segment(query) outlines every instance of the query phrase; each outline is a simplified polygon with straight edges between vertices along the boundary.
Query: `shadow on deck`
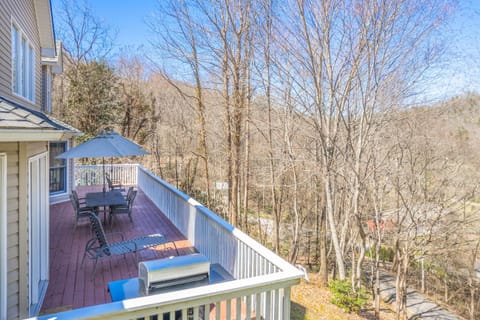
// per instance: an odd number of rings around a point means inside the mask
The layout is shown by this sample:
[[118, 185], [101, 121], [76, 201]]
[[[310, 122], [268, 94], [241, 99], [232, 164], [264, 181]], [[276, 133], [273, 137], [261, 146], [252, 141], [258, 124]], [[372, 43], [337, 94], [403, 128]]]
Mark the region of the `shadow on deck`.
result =
[[[95, 278], [92, 280], [93, 262], [87, 258], [82, 268], [81, 263], [86, 242], [93, 236], [90, 231], [88, 219], [80, 220], [75, 231], [73, 227], [75, 219], [72, 206], [70, 201], [50, 206], [50, 277], [49, 284], [43, 304], [41, 313], [48, 313], [78, 308], [112, 302], [108, 288], [108, 282], [135, 277], [138, 276], [138, 261], [150, 260], [176, 255], [173, 245], [169, 243], [138, 252], [138, 259], [137, 263], [134, 253], [123, 256], [107, 257], [99, 260]], [[105, 233], [120, 232], [124, 234], [125, 240], [149, 234], [160, 233], [176, 243], [180, 256], [195, 252], [194, 248], [169, 220], [150, 200], [140, 189], [133, 207], [132, 224], [127, 215], [116, 216], [112, 226], [105, 224]], [[81, 198], [88, 192], [100, 191], [101, 187], [79, 187], [77, 190]], [[103, 212], [100, 216], [103, 220]]]

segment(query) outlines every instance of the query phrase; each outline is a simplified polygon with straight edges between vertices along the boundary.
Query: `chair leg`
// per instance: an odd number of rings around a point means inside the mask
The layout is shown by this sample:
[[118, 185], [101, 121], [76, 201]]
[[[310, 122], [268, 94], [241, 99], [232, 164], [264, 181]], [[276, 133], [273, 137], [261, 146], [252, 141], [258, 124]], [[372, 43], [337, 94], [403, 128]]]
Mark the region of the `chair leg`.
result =
[[176, 245], [174, 241], [171, 242], [173, 243], [177, 256], [179, 256], [179, 253]]
[[85, 251], [82, 259], [81, 266], [83, 267], [84, 262], [86, 255], [86, 251]]
[[96, 273], [96, 269], [98, 258], [97, 256], [94, 261], [94, 263], [92, 275], [92, 281], [95, 277]]

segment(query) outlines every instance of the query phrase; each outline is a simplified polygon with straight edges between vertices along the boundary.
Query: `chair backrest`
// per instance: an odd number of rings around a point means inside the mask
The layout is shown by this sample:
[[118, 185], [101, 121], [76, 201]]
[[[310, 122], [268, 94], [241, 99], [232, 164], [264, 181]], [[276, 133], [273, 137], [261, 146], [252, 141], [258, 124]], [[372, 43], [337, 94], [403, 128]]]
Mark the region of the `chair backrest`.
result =
[[131, 210], [133, 206], [133, 203], [136, 197], [137, 193], [136, 189], [135, 191], [134, 189], [131, 193], [130, 198], [127, 198], [127, 203], [129, 210]]
[[79, 201], [78, 192], [77, 194], [76, 190], [72, 190], [71, 192], [72, 194], [75, 198], [78, 203]]
[[105, 176], [105, 178], [107, 182], [108, 186], [110, 190], [113, 189], [113, 185], [111, 180], [109, 174], [106, 173]]
[[73, 207], [76, 212], [77, 209], [77, 203], [73, 194], [70, 194], [69, 197], [71, 201]]
[[106, 255], [110, 255], [109, 245], [101, 222], [97, 215], [93, 212], [89, 212], [89, 217], [92, 230], [94, 233], [98, 242], [99, 246], [103, 251]]
[[76, 213], [80, 207], [80, 205], [79, 201], [78, 196], [75, 191], [71, 191], [73, 192], [69, 195], [69, 197], [72, 203], [72, 205]]
[[127, 192], [126, 198], [127, 202], [129, 198], [130, 200], [131, 194], [134, 190], [134, 187], [132, 186], [130, 186]]

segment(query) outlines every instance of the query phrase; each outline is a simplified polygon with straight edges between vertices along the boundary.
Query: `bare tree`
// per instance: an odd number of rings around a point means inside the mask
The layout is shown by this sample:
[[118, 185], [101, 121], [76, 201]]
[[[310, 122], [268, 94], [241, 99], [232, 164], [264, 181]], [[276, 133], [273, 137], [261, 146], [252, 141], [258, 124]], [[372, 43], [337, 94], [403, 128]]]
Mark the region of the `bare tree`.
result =
[[[197, 155], [202, 159], [205, 177], [206, 205], [210, 204], [211, 196], [210, 192], [209, 155], [207, 145], [207, 132], [205, 114], [205, 108], [204, 87], [201, 74], [203, 66], [198, 53], [202, 49], [198, 39], [201, 34], [200, 30], [201, 26], [194, 21], [190, 12], [191, 9], [188, 1], [171, 1], [159, 10], [163, 12], [171, 19], [163, 20], [163, 15], [155, 20], [149, 22], [150, 28], [158, 35], [160, 39], [152, 44], [158, 49], [162, 55], [170, 60], [175, 60], [187, 66], [190, 70], [193, 77], [194, 94], [191, 94], [187, 87], [177, 85], [176, 80], [184, 80], [182, 79], [175, 79], [173, 75], [168, 74], [163, 71], [170, 83], [187, 99], [192, 98], [195, 102], [196, 113], [199, 126], [198, 145]], [[172, 26], [167, 23], [174, 23], [175, 32], [172, 32]]]
[[[443, 18], [444, 3], [407, 1], [388, 2], [362, 1], [352, 4], [347, 2], [302, 0], [294, 2], [288, 9], [293, 15], [285, 14], [285, 28], [290, 32], [284, 38], [296, 71], [296, 89], [303, 94], [298, 94], [298, 107], [308, 115], [305, 120], [317, 133], [321, 148], [319, 168], [323, 182], [326, 204], [326, 209], [332, 243], [335, 249], [336, 261], [340, 279], [344, 279], [346, 274], [344, 261], [346, 243], [358, 239], [357, 279], [365, 250], [365, 233], [362, 226], [361, 199], [363, 180], [369, 175], [368, 154], [372, 135], [382, 123], [377, 120], [379, 113], [395, 107], [412, 93], [413, 86], [425, 70], [431, 66], [438, 48], [433, 45], [428, 47], [423, 43], [435, 30], [439, 20]], [[354, 239], [347, 240], [349, 224], [353, 229]], [[340, 205], [349, 212], [339, 211]], [[338, 223], [342, 224], [340, 231]]]
[[472, 250], [471, 249], [470, 265], [468, 269], [468, 286], [470, 293], [470, 298], [469, 311], [470, 319], [473, 320], [476, 318], [476, 305], [478, 300], [477, 296], [477, 292], [479, 289], [477, 271], [476, 267], [480, 249], [480, 240], [478, 240], [476, 244]]
[[118, 113], [120, 131], [122, 135], [134, 140], [141, 144], [146, 144], [147, 141], [153, 134], [151, 122], [157, 122], [158, 116], [155, 112], [155, 108], [156, 100], [146, 83], [145, 60], [139, 56], [126, 54], [125, 51], [118, 61], [117, 73], [119, 77], [119, 115]]
[[83, 138], [88, 138], [97, 133], [99, 129], [113, 127], [115, 122], [116, 96], [116, 84], [117, 78], [112, 68], [105, 62], [113, 47], [114, 35], [107, 25], [103, 24], [92, 12], [87, 3], [67, 0], [62, 0], [60, 5], [54, 13], [56, 17], [56, 33], [63, 42], [63, 48], [67, 53], [64, 62], [65, 73], [54, 76], [54, 84], [53, 112], [77, 127], [86, 134]]
[[267, 0], [262, 2], [261, 12], [264, 13], [259, 16], [263, 18], [258, 24], [263, 27], [259, 30], [261, 36], [261, 40], [258, 44], [258, 56], [255, 60], [255, 66], [259, 75], [261, 83], [261, 87], [264, 91], [266, 110], [266, 131], [260, 130], [260, 132], [264, 138], [268, 147], [269, 171], [269, 182], [271, 205], [271, 209], [274, 219], [274, 248], [277, 253], [280, 251], [280, 226], [282, 218], [282, 206], [279, 194], [279, 188], [277, 185], [277, 170], [280, 169], [274, 160], [277, 156], [274, 149], [274, 142], [278, 137], [274, 135], [274, 126], [272, 117], [273, 109], [272, 85], [274, 68], [274, 57], [272, 57], [273, 49], [273, 31], [274, 16], [273, 5], [271, 1]]
[[[406, 318], [406, 295], [408, 284], [408, 275], [412, 261], [441, 252], [440, 244], [457, 232], [463, 224], [462, 220], [456, 218], [460, 204], [458, 199], [462, 199], [465, 192], [461, 186], [454, 187], [454, 177], [458, 174], [459, 164], [455, 161], [450, 160], [435, 150], [440, 149], [436, 142], [429, 137], [422, 124], [422, 114], [420, 110], [413, 110], [410, 118], [403, 117], [396, 130], [397, 133], [392, 135], [396, 142], [391, 154], [388, 175], [393, 191], [393, 195], [397, 205], [389, 217], [394, 227], [394, 231], [389, 240], [395, 251], [394, 269], [396, 276], [397, 318]], [[453, 188], [446, 192], [446, 187]], [[450, 248], [455, 245], [450, 243]]]
[[116, 36], [116, 32], [114, 32], [104, 23], [94, 15], [86, 0], [81, 1], [69, 0], [61, 0], [60, 4], [55, 13], [56, 18], [55, 29], [56, 33], [64, 44], [64, 48], [75, 65], [80, 62], [84, 63], [93, 60], [106, 60], [112, 52], [113, 46]]

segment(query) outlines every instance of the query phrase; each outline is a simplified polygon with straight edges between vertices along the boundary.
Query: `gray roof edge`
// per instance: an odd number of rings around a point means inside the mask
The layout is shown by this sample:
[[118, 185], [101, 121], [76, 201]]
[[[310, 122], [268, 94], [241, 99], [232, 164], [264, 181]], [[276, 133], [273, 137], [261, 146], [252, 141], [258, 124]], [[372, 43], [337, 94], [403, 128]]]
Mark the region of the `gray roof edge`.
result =
[[44, 113], [40, 111], [29, 108], [18, 103], [12, 101], [4, 97], [0, 96], [0, 102], [4, 102], [14, 107], [24, 111], [30, 113], [39, 118], [43, 120], [53, 127], [54, 129], [64, 131], [68, 131], [75, 135], [82, 135], [83, 133], [74, 127], [69, 125], [64, 122]]

